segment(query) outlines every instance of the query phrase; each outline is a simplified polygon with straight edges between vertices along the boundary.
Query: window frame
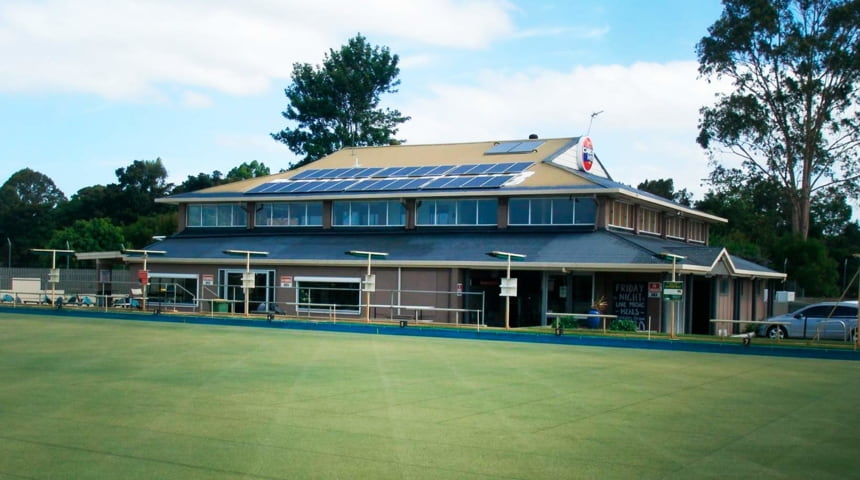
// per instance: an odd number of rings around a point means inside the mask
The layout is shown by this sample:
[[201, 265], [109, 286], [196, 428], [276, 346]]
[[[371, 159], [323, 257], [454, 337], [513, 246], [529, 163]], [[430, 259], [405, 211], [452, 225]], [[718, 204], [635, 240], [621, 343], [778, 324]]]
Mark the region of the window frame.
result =
[[[355, 303], [354, 308], [339, 308], [339, 305], [354, 306], [350, 303], [334, 303], [337, 314], [360, 314], [363, 306], [362, 281], [361, 277], [336, 277], [314, 276], [298, 276], [294, 279], [296, 291], [296, 312], [313, 313], [331, 313], [329, 309], [319, 305], [315, 307], [311, 304], [328, 304], [332, 302], [313, 301], [318, 299], [312, 298], [313, 290], [326, 291], [325, 286], [307, 286], [315, 284], [319, 285], [332, 284], [354, 285], [356, 288], [342, 288], [330, 287], [329, 291], [334, 291], [336, 295], [355, 295]], [[304, 287], [309, 292], [303, 292]], [[302, 307], [303, 303], [307, 306]]]
[[[513, 197], [508, 200], [508, 226], [561, 226], [594, 225], [596, 221], [596, 208], [591, 197], [563, 196], [549, 196], [545, 197]], [[592, 208], [583, 210], [591, 212], [590, 221], [585, 222], [581, 221], [583, 214], [579, 212], [578, 204], [585, 199], [592, 200]], [[556, 211], [562, 206], [560, 202], [567, 202], [569, 206], [569, 216], [567, 207], [563, 212]], [[561, 221], [562, 215], [571, 221]], [[525, 212], [525, 223], [521, 218]]]
[[[257, 204], [263, 207], [255, 213], [255, 226], [263, 228], [282, 227], [319, 227], [323, 226], [323, 205], [322, 201], [297, 201], [293, 202], [267, 202]], [[264, 212], [268, 212], [268, 218], [263, 222], [260, 221]], [[275, 216], [277, 209], [282, 213], [278, 217]], [[312, 223], [313, 218], [317, 221]]]
[[[338, 228], [361, 227], [404, 227], [406, 223], [406, 207], [398, 200], [336, 200], [332, 202], [331, 215], [331, 225]], [[385, 205], [385, 221], [378, 221], [379, 211], [374, 212], [374, 207]], [[341, 222], [342, 217], [348, 219], [348, 223]], [[392, 214], [392, 206], [396, 211]]]
[[[247, 227], [249, 215], [242, 207], [239, 203], [192, 203], [187, 206], [185, 224], [187, 228], [226, 228]], [[229, 216], [229, 224], [222, 224], [222, 217]], [[229, 215], [225, 215], [225, 208], [229, 208]]]
[[[415, 220], [416, 226], [425, 227], [437, 227], [464, 226], [469, 227], [498, 226], [498, 198], [489, 198], [475, 197], [473, 198], [425, 198], [417, 200], [415, 210]], [[442, 217], [440, 206], [445, 208], [445, 222], [438, 222]], [[491, 218], [491, 223], [483, 222]], [[467, 213], [468, 209], [473, 211]]]

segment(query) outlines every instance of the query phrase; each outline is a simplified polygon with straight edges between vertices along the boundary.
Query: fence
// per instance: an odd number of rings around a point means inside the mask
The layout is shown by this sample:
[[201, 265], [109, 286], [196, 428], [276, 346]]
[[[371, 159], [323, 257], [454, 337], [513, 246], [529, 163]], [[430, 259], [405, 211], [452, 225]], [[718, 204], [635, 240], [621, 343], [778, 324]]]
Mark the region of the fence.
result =
[[0, 268], [0, 300], [7, 302], [98, 306], [105, 308], [142, 308], [175, 311], [179, 310], [215, 314], [244, 314], [247, 304], [248, 314], [287, 315], [299, 318], [360, 319], [369, 318], [410, 323], [441, 323], [463, 325], [485, 326], [485, 298], [482, 292], [441, 291], [400, 289], [394, 290], [377, 289], [368, 296], [358, 283], [348, 288], [302, 286], [298, 283], [287, 286], [258, 286], [251, 289], [246, 303], [244, 287], [237, 285], [199, 284], [189, 288], [178, 283], [162, 282], [143, 290], [138, 280], [129, 270], [60, 269], [59, 281], [52, 284], [49, 280], [50, 268]]

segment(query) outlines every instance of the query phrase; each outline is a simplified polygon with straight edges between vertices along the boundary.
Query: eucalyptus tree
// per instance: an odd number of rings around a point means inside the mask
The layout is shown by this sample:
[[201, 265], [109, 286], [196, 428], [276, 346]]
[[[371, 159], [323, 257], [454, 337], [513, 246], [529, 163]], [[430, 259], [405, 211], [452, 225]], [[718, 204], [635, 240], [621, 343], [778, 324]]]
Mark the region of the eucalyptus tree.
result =
[[857, 199], [860, 147], [860, 97], [857, 92], [860, 79], [860, 0], [724, 0], [724, 11], [697, 46], [700, 74], [709, 80], [726, 79], [732, 83], [732, 90], [717, 97], [716, 104], [701, 109], [698, 142], [715, 158], [724, 150], [740, 157], [745, 176], [776, 185], [789, 208], [787, 213], [793, 233], [806, 240], [809, 234], [811, 204], [817, 194], [836, 189], [848, 198]]

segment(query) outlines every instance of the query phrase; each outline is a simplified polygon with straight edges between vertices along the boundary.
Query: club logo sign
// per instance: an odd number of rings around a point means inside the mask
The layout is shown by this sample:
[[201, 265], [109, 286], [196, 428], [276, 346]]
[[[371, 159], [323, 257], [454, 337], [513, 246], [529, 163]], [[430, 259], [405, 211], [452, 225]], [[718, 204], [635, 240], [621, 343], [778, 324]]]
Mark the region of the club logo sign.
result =
[[577, 144], [577, 158], [580, 169], [589, 172], [593, 166], [594, 158], [594, 154], [593, 145], [590, 137], [582, 137]]

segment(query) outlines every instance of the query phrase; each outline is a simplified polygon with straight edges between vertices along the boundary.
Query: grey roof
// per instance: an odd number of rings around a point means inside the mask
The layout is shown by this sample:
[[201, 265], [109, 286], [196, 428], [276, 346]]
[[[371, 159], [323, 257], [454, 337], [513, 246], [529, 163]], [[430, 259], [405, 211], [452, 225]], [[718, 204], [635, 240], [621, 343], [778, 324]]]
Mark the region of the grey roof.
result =
[[[392, 266], [439, 266], [483, 268], [492, 268], [501, 262], [488, 256], [488, 252], [496, 250], [526, 255], [525, 261], [516, 263], [519, 269], [572, 268], [582, 267], [595, 270], [630, 269], [665, 271], [668, 263], [656, 254], [667, 252], [685, 256], [684, 265], [709, 269], [723, 253], [724, 249], [603, 230], [595, 231], [447, 231], [428, 231], [350, 232], [336, 231], [278, 234], [239, 233], [220, 235], [203, 235], [181, 234], [146, 247], [166, 251], [166, 255], [148, 258], [151, 263], [202, 263], [235, 262], [239, 260], [223, 250], [251, 250], [269, 252], [265, 259], [255, 258], [254, 263], [318, 265], [327, 264], [345, 264], [361, 260], [345, 255], [347, 250], [363, 250], [389, 253], [382, 263]], [[760, 269], [764, 273], [770, 270], [745, 261], [744, 267]]]

